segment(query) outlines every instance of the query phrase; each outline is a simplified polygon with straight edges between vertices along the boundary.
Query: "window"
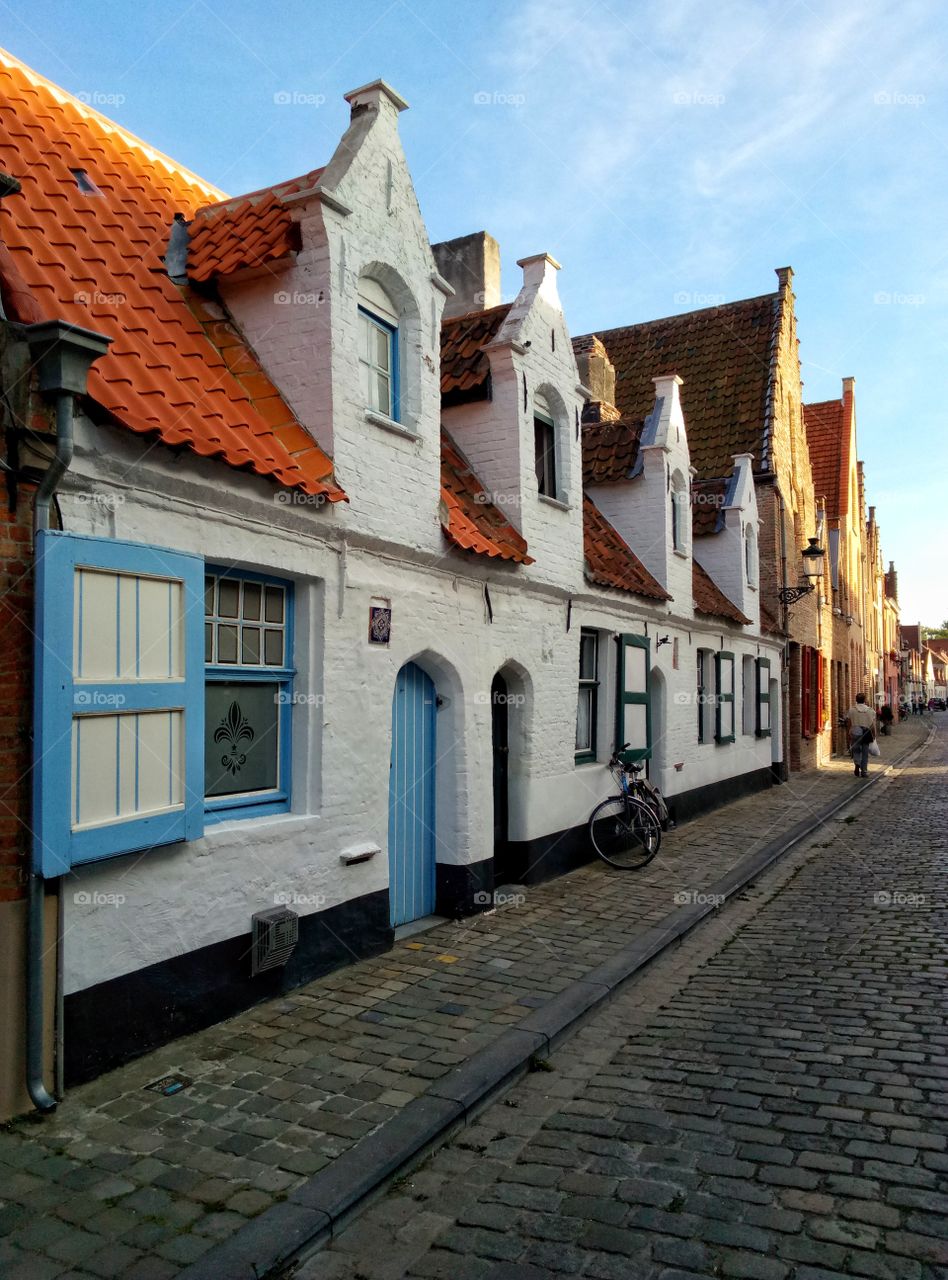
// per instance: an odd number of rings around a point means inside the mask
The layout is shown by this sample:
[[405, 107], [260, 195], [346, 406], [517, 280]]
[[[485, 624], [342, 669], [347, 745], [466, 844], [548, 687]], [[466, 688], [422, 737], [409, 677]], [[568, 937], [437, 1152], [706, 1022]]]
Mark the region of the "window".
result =
[[590, 762], [596, 759], [599, 684], [598, 677], [598, 633], [594, 630], [584, 628], [581, 632], [579, 660], [579, 682], [575, 748], [577, 762]]
[[722, 651], [717, 654], [715, 659], [716, 675], [716, 690], [715, 707], [716, 711], [715, 730], [715, 739], [720, 745], [735, 741], [734, 696], [734, 654]]
[[756, 587], [758, 578], [756, 535], [752, 525], [748, 524], [745, 530], [745, 577], [748, 586]]
[[766, 659], [758, 659], [756, 664], [757, 668], [757, 708], [756, 731], [758, 737], [766, 737], [771, 735], [770, 673], [770, 661]]
[[742, 731], [744, 735], [754, 735], [756, 731], [757, 710], [756, 667], [754, 658], [750, 656], [744, 656], [742, 660]]
[[555, 499], [557, 495], [556, 459], [555, 452], [555, 423], [546, 400], [537, 395], [534, 399], [534, 434], [536, 475], [539, 495]]
[[687, 552], [688, 542], [688, 530], [687, 526], [688, 508], [688, 494], [684, 479], [680, 472], [676, 471], [672, 477], [670, 494], [672, 525], [672, 538], [673, 550], [683, 553]]
[[697, 723], [699, 743], [706, 743], [711, 741], [713, 730], [713, 716], [715, 701], [711, 675], [711, 667], [712, 651], [700, 648], [697, 652]]
[[396, 421], [399, 417], [398, 388], [398, 316], [394, 304], [382, 287], [369, 277], [360, 280], [358, 327], [360, 386], [364, 403], [368, 409]]
[[231, 571], [211, 572], [205, 577], [205, 796], [209, 819], [248, 815], [247, 808], [254, 805], [254, 813], [283, 811], [289, 807], [289, 731], [294, 671], [292, 667], [292, 589], [289, 583]]
[[623, 754], [623, 759], [629, 763], [649, 758], [651, 754], [651, 726], [649, 672], [650, 641], [644, 636], [626, 634], [618, 636], [616, 748], [621, 748], [628, 743], [628, 748]]

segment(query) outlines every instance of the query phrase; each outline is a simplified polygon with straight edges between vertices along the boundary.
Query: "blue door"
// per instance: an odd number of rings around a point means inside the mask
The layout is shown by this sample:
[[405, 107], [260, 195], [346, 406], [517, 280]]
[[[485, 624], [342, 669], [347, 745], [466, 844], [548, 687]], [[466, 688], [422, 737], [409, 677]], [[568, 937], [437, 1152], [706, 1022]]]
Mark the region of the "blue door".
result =
[[433, 682], [417, 665], [408, 662], [398, 674], [393, 698], [392, 721], [392, 748], [389, 797], [389, 826], [390, 912], [392, 925], [396, 926], [432, 914], [435, 904], [435, 798], [436, 696]]

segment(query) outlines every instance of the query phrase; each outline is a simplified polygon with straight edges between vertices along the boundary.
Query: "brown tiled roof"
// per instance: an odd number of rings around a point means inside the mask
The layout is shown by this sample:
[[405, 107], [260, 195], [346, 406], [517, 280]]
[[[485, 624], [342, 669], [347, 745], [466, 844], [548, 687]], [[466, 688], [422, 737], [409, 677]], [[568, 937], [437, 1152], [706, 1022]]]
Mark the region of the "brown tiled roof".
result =
[[803, 411], [816, 498], [825, 497], [827, 517], [833, 518], [848, 515], [849, 475], [849, 435], [844, 418], [844, 407], [841, 400], [803, 405]]
[[783, 632], [775, 617], [763, 603], [760, 603], [760, 609], [761, 631], [767, 634], [778, 635], [782, 635]]
[[628, 424], [622, 421], [585, 422], [582, 429], [583, 485], [609, 483], [629, 478], [637, 460], [643, 422]]
[[729, 482], [726, 478], [716, 478], [708, 480], [695, 479], [692, 483], [692, 530], [694, 536], [703, 536], [715, 534], [721, 526], [719, 522]]
[[583, 498], [584, 528], [584, 549], [587, 578], [592, 582], [658, 600], [668, 600], [672, 598], [648, 571], [611, 524], [588, 497]]
[[441, 330], [441, 383], [442, 403], [447, 405], [486, 398], [488, 393], [489, 361], [482, 348], [495, 337], [512, 305], [507, 303], [486, 310], [470, 313], [444, 321]]
[[489, 499], [466, 459], [448, 433], [442, 429], [441, 442], [441, 487], [442, 525], [446, 536], [460, 548], [492, 557], [524, 564], [534, 563], [527, 553], [527, 543], [502, 513]]
[[724, 618], [743, 625], [749, 625], [750, 621], [720, 590], [708, 574], [697, 561], [693, 559], [693, 585], [694, 607], [697, 612], [708, 616]]
[[692, 464], [701, 478], [719, 476], [730, 471], [734, 453], [753, 453], [758, 471], [767, 463], [765, 448], [772, 358], [780, 317], [779, 292], [655, 321], [597, 332], [616, 370], [616, 403], [624, 419], [631, 422], [647, 416], [656, 398], [652, 377], [672, 369], [684, 379], [681, 394]]
[[280, 484], [336, 502], [346, 496], [333, 478], [333, 463], [295, 419], [229, 322], [204, 315], [189, 289], [178, 288], [163, 269], [161, 260], [176, 213], [190, 214], [218, 192], [0, 50], [0, 165], [22, 180], [22, 194], [3, 201], [0, 211], [0, 238], [9, 250], [0, 261], [16, 268], [4, 285], [4, 297], [14, 297], [19, 312], [25, 307], [24, 289], [32, 295], [34, 319], [61, 319], [98, 332], [112, 340], [108, 352], [92, 366], [88, 380], [88, 395], [124, 428], [266, 476]]
[[200, 282], [244, 268], [252, 268], [289, 255], [300, 248], [300, 226], [292, 219], [290, 209], [270, 191], [258, 202], [246, 200], [234, 206], [215, 207], [198, 215], [190, 225], [188, 248], [188, 276], [192, 280]]

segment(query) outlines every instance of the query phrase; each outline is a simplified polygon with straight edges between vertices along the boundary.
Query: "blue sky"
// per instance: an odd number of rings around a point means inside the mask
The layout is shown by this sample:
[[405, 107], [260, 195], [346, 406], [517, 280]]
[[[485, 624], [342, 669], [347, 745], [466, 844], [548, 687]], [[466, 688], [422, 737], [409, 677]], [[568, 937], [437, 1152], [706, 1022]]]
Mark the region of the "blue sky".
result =
[[507, 295], [517, 288], [516, 258], [547, 250], [563, 264], [559, 288], [573, 333], [629, 323], [775, 290], [775, 267], [794, 267], [805, 400], [838, 397], [842, 376], [856, 376], [859, 449], [887, 555], [898, 563], [903, 620], [937, 623], [948, 616], [948, 447], [945, 430], [948, 275], [948, 107], [944, 96], [948, 14], [941, 0], [811, 0], [807, 3], [652, 0], [480, 0], [474, 5], [432, 0], [283, 0], [278, 4], [241, 0], [36, 0], [26, 7], [0, 0], [8, 50], [230, 194], [256, 188], [326, 162], [348, 118], [342, 93], [382, 75], [411, 103], [401, 131], [432, 241], [486, 228], [501, 241]]

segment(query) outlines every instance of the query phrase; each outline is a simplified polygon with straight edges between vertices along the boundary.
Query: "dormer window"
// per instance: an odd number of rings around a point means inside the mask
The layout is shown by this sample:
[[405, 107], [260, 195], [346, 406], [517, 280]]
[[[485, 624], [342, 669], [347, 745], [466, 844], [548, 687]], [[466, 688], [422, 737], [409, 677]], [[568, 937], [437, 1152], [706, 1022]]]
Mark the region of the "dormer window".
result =
[[752, 525], [748, 524], [745, 530], [745, 574], [747, 586], [756, 587], [757, 583], [758, 558], [757, 553], [756, 535]]
[[555, 423], [546, 399], [537, 395], [534, 399], [534, 434], [536, 476], [539, 496], [556, 499], [557, 493]]
[[358, 317], [360, 382], [361, 391], [366, 408], [394, 421], [399, 420], [398, 385], [398, 315], [393, 302], [381, 285], [371, 278], [365, 277], [360, 280]]
[[689, 520], [689, 510], [687, 485], [680, 471], [676, 471], [671, 479], [671, 489], [670, 496], [671, 504], [672, 538], [673, 550], [683, 555], [687, 553], [688, 546]]

